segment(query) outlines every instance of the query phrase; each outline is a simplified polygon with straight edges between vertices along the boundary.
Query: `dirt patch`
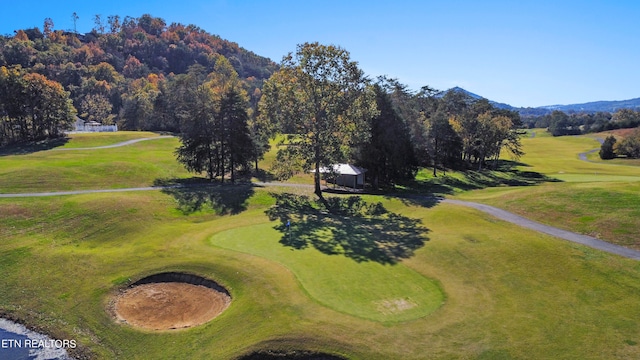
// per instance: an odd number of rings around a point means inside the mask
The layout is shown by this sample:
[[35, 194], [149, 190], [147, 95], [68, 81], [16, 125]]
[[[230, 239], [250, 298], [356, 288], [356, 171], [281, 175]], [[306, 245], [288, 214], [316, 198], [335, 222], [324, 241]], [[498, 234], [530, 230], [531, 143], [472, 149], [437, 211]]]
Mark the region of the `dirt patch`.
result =
[[628, 136], [636, 130], [638, 128], [627, 128], [623, 129], [620, 129], [612, 130], [605, 132], [605, 134], [609, 134], [621, 137], [623, 137], [623, 138]]
[[387, 300], [380, 301], [376, 303], [378, 311], [385, 314], [396, 314], [415, 307], [417, 305], [412, 300], [406, 299], [391, 299]]
[[[185, 328], [199, 325], [207, 322], [214, 318], [224, 311], [231, 304], [231, 298], [228, 292], [215, 283], [216, 286], [207, 286], [206, 282], [212, 281], [189, 275], [178, 275], [202, 280], [206, 284], [195, 284], [188, 282], [169, 281], [157, 282], [149, 281], [152, 277], [141, 280], [116, 296], [113, 302], [113, 313], [118, 321], [137, 327], [153, 330], [165, 330]], [[168, 276], [162, 273], [159, 280], [175, 280], [177, 276]]]

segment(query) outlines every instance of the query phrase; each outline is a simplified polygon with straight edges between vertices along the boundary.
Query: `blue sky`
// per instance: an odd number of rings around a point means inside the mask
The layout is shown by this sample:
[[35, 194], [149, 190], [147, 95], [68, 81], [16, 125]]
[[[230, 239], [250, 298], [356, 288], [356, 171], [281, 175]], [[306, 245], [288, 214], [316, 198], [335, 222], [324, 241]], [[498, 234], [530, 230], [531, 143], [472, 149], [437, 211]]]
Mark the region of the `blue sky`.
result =
[[73, 29], [71, 14], [76, 11], [79, 16], [77, 27], [79, 32], [90, 32], [95, 14], [139, 17], [146, 12], [169, 23], [194, 24], [256, 53], [279, 62], [286, 53], [295, 51], [296, 44], [315, 41], [342, 46], [370, 77], [385, 75], [396, 78], [414, 90], [426, 85], [442, 90], [458, 86], [493, 100], [517, 106], [534, 106], [577, 103], [601, 100], [620, 100], [640, 97], [640, 1], [542, 0], [504, 1], [492, 0], [408, 1], [286, 0], [256, 1], [252, 0], [110, 1], [84, 1], [38, 2], [36, 7], [17, 1], [4, 1], [0, 15], [0, 34], [12, 34], [13, 30], [38, 26], [42, 29], [43, 20], [47, 17], [53, 18], [55, 29]]

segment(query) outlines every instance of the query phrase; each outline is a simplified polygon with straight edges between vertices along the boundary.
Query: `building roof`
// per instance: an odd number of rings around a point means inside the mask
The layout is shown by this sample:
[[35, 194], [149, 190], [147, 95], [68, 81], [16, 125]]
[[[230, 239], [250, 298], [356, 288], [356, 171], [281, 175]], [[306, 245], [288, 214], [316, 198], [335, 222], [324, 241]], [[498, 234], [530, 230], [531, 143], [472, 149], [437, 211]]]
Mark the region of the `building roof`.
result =
[[[349, 164], [337, 164], [333, 166], [333, 172], [330, 168], [324, 167], [320, 167], [320, 173], [336, 173], [342, 175], [359, 175], [364, 173], [368, 170]], [[310, 171], [315, 173], [315, 170]]]

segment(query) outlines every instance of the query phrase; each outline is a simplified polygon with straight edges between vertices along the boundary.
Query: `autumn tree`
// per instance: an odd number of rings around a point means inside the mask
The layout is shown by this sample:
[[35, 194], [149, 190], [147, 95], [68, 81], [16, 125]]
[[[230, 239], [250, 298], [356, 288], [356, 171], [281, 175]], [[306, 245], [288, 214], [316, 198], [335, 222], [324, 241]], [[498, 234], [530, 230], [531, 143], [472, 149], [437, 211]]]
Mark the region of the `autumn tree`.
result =
[[105, 32], [105, 27], [101, 14], [97, 14], [95, 15], [94, 16], [94, 26], [93, 31], [99, 34], [104, 34]]
[[298, 46], [295, 54], [288, 54], [282, 61], [280, 70], [265, 83], [261, 102], [262, 114], [278, 124], [289, 133], [287, 146], [278, 151], [286, 158], [296, 158], [304, 160], [305, 168], [315, 170], [314, 176], [315, 194], [324, 201], [320, 184], [321, 177], [320, 169], [347, 160], [352, 145], [362, 140], [369, 134], [367, 120], [376, 113], [375, 99], [371, 90], [367, 86], [369, 82], [345, 49], [331, 45], [327, 46], [316, 43], [306, 43]]
[[615, 150], [617, 154], [631, 158], [640, 158], [640, 128], [638, 128], [623, 139], [615, 146]]
[[52, 19], [50, 18], [45, 18], [43, 26], [43, 35], [48, 38], [49, 38], [52, 32], [53, 32], [54, 24]]
[[81, 116], [88, 121], [92, 121], [107, 125], [113, 124], [115, 116], [112, 112], [112, 105], [108, 98], [101, 94], [89, 94], [82, 100], [80, 108]]
[[4, 67], [0, 67], [0, 144], [15, 142], [31, 141], [62, 136], [64, 130], [70, 127], [74, 119], [75, 111], [69, 98], [69, 93], [65, 91], [61, 84], [48, 79], [43, 75], [32, 73], [25, 73], [20, 67], [11, 69]]

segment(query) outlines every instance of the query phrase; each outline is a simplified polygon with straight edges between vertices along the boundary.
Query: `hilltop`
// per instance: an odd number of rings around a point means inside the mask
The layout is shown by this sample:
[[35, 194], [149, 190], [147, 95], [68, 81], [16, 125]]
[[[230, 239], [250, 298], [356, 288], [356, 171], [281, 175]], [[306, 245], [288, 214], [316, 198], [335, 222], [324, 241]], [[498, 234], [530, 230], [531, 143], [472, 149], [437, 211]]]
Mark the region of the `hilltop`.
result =
[[17, 30], [13, 36], [0, 36], [0, 68], [4, 67], [17, 70], [19, 75], [36, 74], [59, 84], [64, 88], [81, 118], [106, 124], [116, 123], [132, 130], [139, 129], [177, 131], [177, 126], [174, 121], [153, 113], [152, 108], [168, 107], [168, 98], [176, 93], [171, 87], [181, 82], [181, 77], [188, 73], [193, 77], [204, 78], [223, 63], [228, 63], [236, 73], [252, 104], [256, 103], [264, 80], [269, 78], [278, 65], [270, 59], [257, 55], [233, 42], [207, 32], [195, 25], [187, 25], [176, 23], [167, 24], [165, 20], [146, 14], [138, 18], [111, 16], [104, 22], [97, 16], [96, 25], [91, 32], [83, 34], [72, 31], [55, 30], [51, 19], [46, 19], [42, 30], [38, 28]]

